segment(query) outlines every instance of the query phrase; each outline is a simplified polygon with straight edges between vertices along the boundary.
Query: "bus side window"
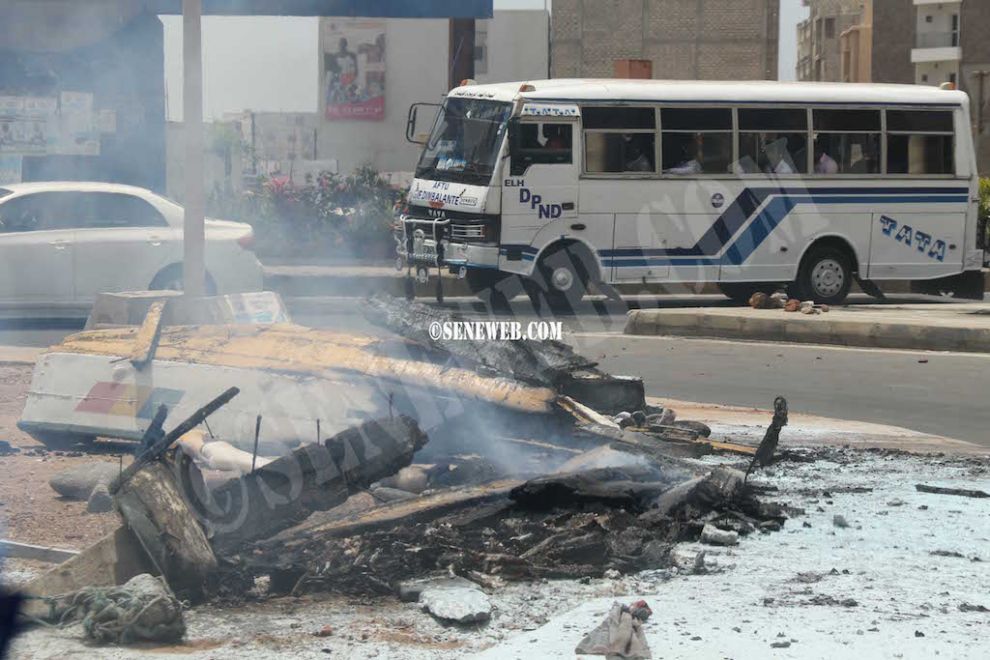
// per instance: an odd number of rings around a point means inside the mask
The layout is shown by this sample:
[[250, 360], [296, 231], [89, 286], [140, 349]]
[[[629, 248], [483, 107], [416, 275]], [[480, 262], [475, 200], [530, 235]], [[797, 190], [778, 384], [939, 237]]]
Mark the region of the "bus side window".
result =
[[679, 175], [710, 174], [729, 174], [733, 150], [732, 113], [729, 108], [662, 108], [661, 113], [661, 124], [662, 138], [661, 145], [662, 169], [664, 174]]
[[808, 162], [808, 124], [807, 111], [803, 109], [787, 108], [755, 109], [741, 107], [738, 111], [739, 131], [739, 169], [743, 172], [757, 172], [780, 175], [806, 173]]
[[589, 106], [582, 109], [585, 145], [585, 172], [592, 174], [640, 174], [656, 172], [656, 111], [650, 107], [617, 107]]
[[879, 110], [855, 109], [813, 108], [813, 137], [812, 172], [819, 175], [854, 174], [879, 174], [881, 170], [881, 116]]
[[573, 164], [573, 125], [568, 123], [545, 123], [543, 124], [514, 122], [510, 128], [510, 176], [523, 176], [530, 166], [536, 164]]
[[955, 174], [953, 117], [951, 112], [907, 110], [887, 110], [887, 171], [891, 174], [910, 174], [914, 175], [935, 174]]

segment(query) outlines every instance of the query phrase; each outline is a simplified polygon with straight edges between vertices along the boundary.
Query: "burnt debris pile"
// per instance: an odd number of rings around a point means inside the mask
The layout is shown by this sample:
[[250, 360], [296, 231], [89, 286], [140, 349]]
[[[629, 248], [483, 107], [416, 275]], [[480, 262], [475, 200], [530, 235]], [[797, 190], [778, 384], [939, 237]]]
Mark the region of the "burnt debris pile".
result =
[[[118, 584], [141, 571], [161, 574], [177, 597], [191, 602], [323, 591], [356, 594], [388, 594], [414, 579], [453, 574], [488, 590], [508, 580], [591, 577], [670, 566], [674, 544], [688, 540], [735, 544], [740, 535], [779, 529], [787, 517], [786, 507], [759, 498], [743, 472], [756, 449], [712, 440], [705, 425], [677, 420], [673, 411], [647, 404], [641, 379], [607, 375], [564, 343], [547, 341], [472, 342], [435, 340], [427, 327], [458, 319], [433, 307], [376, 296], [367, 303], [367, 318], [399, 335], [379, 342], [290, 326], [222, 333], [209, 326], [162, 330], [157, 352], [198, 365], [220, 364], [245, 347], [286, 346], [284, 364], [274, 350], [264, 355], [259, 373], [307, 374], [307, 387], [325, 387], [328, 398], [372, 384], [367, 406], [356, 423], [328, 417], [316, 418], [316, 434], [278, 457], [258, 455], [262, 411], [247, 411], [251, 382], [230, 382], [230, 369], [207, 371], [219, 395], [166, 434], [161, 410], [145, 433], [138, 458], [108, 487], [124, 524], [117, 534], [60, 567], [59, 579], [43, 578], [33, 591], [48, 596], [91, 585], [93, 561], [106, 563], [106, 584]], [[738, 467], [713, 467], [695, 459], [712, 451], [739, 453]], [[250, 416], [254, 439], [225, 434], [233, 414]], [[123, 333], [103, 335], [103, 341], [123, 342]], [[210, 350], [188, 351], [196, 342]], [[88, 568], [76, 575], [73, 563]]]

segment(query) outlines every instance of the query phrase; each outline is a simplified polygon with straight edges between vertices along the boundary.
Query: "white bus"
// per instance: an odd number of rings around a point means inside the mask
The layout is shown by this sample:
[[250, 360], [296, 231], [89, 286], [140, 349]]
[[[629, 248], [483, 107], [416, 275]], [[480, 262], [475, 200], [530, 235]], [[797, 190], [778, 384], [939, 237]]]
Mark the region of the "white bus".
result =
[[[967, 94], [926, 86], [808, 83], [621, 80], [550, 80], [534, 82], [460, 86], [447, 95], [425, 144], [401, 219], [400, 261], [424, 279], [444, 268], [467, 278], [474, 292], [505, 297], [522, 285], [528, 294], [555, 303], [576, 303], [592, 285], [607, 291], [614, 284], [715, 282], [727, 296], [741, 301], [756, 291], [788, 286], [796, 297], [834, 304], [842, 302], [854, 280], [873, 293], [877, 280], [908, 280], [916, 290], [983, 298], [983, 243], [978, 211], [978, 183]], [[410, 133], [415, 132], [415, 110], [410, 109]]]

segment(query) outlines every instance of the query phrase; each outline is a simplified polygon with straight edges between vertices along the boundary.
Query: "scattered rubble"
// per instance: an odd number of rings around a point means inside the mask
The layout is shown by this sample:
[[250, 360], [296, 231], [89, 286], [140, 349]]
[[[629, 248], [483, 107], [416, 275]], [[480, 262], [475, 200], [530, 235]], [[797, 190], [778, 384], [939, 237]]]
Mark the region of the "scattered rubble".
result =
[[575, 649], [577, 655], [603, 655], [609, 658], [644, 659], [653, 658], [641, 626], [652, 613], [648, 605], [642, 600], [629, 606], [615, 602], [605, 620], [582, 639]]
[[482, 623], [490, 618], [493, 606], [491, 601], [478, 585], [461, 578], [444, 578], [423, 584], [418, 597], [418, 602], [423, 609], [442, 621], [458, 624]]
[[700, 539], [702, 543], [713, 545], [729, 546], [738, 544], [739, 534], [735, 531], [722, 530], [709, 523], [705, 525], [702, 531]]
[[834, 514], [832, 521], [834, 526], [840, 528], [848, 528], [849, 524], [845, 517], [840, 514]]

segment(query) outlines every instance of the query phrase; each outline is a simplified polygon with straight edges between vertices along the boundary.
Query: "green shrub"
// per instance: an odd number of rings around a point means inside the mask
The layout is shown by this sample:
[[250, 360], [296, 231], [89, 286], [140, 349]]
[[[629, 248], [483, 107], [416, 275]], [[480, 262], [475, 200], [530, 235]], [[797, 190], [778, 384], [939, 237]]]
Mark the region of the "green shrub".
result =
[[218, 190], [210, 197], [210, 215], [249, 223], [255, 228], [257, 249], [260, 256], [347, 257], [385, 258], [391, 255], [394, 244], [391, 231], [395, 206], [402, 193], [393, 188], [370, 167], [362, 167], [345, 177], [329, 172], [307, 177], [303, 184], [297, 186], [284, 177], [271, 177], [261, 181], [255, 189], [238, 193], [228, 193]]

